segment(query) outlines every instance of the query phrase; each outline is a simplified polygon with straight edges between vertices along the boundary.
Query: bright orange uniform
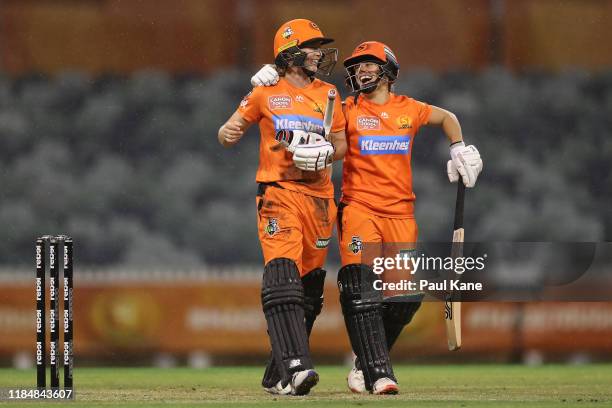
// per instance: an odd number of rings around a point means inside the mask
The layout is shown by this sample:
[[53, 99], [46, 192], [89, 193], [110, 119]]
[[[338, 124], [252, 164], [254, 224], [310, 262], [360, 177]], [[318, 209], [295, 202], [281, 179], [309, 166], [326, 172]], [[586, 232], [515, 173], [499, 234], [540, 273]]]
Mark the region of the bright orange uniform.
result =
[[420, 127], [428, 122], [431, 111], [431, 106], [408, 97], [391, 93], [387, 103], [380, 105], [371, 102], [361, 95], [355, 105], [354, 98], [347, 99], [344, 109], [347, 125], [346, 133], [348, 148], [344, 161], [341, 207], [339, 218], [340, 251], [343, 265], [361, 262], [361, 246], [363, 242], [417, 242], [417, 227], [414, 217], [414, 204], [415, 196], [412, 190], [411, 155], [414, 138]]
[[[330, 177], [332, 168], [317, 172], [304, 171], [295, 167], [291, 154], [284, 149], [272, 150], [277, 144], [275, 133], [280, 129], [301, 130], [323, 134], [323, 120], [328, 90], [335, 86], [316, 79], [305, 88], [296, 88], [282, 77], [275, 86], [254, 88], [241, 102], [238, 111], [245, 120], [251, 123], [259, 122], [260, 132], [260, 159], [256, 179], [260, 187], [257, 199], [259, 236], [262, 247], [265, 264], [275, 258], [285, 257], [294, 260], [303, 276], [313, 269], [323, 266], [336, 215], [336, 208], [333, 198], [334, 192]], [[343, 131], [346, 125], [340, 102], [337, 98], [331, 132]]]

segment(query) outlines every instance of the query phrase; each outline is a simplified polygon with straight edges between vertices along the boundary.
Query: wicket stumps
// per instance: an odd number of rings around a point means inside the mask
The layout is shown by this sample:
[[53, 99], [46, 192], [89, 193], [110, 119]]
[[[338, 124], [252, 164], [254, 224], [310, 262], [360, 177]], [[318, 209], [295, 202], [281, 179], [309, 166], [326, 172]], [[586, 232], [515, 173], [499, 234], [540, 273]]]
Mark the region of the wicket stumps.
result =
[[49, 268], [49, 347], [50, 385], [51, 389], [60, 389], [60, 327], [59, 323], [60, 287], [60, 269], [63, 269], [63, 311], [62, 315], [63, 329], [63, 349], [64, 389], [73, 389], [73, 239], [64, 235], [53, 236], [45, 235], [36, 239], [36, 335], [37, 389], [46, 389], [46, 304], [45, 293], [46, 272]]

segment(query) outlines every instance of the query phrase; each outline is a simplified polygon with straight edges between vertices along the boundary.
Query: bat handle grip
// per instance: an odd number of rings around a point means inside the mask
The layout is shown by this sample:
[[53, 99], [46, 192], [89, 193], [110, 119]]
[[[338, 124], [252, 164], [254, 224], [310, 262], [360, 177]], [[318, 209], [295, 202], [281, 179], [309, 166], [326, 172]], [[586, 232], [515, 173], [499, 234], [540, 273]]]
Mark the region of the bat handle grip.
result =
[[455, 211], [454, 224], [454, 228], [455, 230], [463, 228], [464, 218], [464, 206], [465, 190], [465, 186], [461, 178], [459, 178], [458, 183], [456, 203]]

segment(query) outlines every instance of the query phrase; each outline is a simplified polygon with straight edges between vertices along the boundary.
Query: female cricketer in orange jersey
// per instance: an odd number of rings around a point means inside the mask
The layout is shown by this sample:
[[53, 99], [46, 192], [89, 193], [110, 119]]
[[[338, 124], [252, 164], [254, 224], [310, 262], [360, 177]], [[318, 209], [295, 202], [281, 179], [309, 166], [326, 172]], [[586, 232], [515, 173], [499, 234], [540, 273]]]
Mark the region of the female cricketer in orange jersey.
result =
[[329, 140], [325, 139], [323, 120], [328, 91], [335, 86], [314, 78], [314, 74], [329, 74], [337, 59], [337, 50], [319, 48], [333, 40], [326, 38], [314, 22], [302, 18], [284, 23], [276, 33], [274, 41], [275, 64], [282, 76], [275, 86], [256, 88], [242, 100], [238, 109], [220, 129], [218, 136], [220, 143], [227, 147], [237, 143], [251, 124], [258, 123], [260, 132], [260, 160], [256, 180], [259, 184], [257, 202], [258, 230], [265, 263], [262, 287], [262, 302], [272, 349], [272, 355], [265, 372], [262, 384], [269, 393], [304, 395], [319, 381], [309, 354], [308, 337], [316, 317], [321, 310], [325, 272], [323, 266], [336, 215], [333, 187], [330, 178], [332, 160], [342, 159], [346, 151], [345, 122], [339, 98], [336, 103]]
[[[399, 294], [392, 296], [369, 296], [363, 292], [364, 271], [370, 269], [361, 262], [362, 243], [382, 243], [386, 242], [413, 243], [417, 242], [417, 225], [414, 218], [414, 206], [415, 196], [412, 190], [411, 153], [414, 139], [420, 127], [427, 125], [441, 126], [451, 145], [447, 171], [451, 182], [456, 182], [460, 176], [467, 187], [473, 187], [482, 168], [482, 161], [476, 147], [464, 145], [460, 124], [452, 113], [405, 96], [392, 93], [391, 86], [399, 73], [399, 65], [392, 50], [382, 43], [370, 41], [360, 44], [344, 62], [347, 73], [347, 83], [356, 94], [345, 102], [344, 111], [347, 122], [347, 138], [348, 148], [343, 167], [342, 197], [338, 213], [338, 227], [342, 267], [338, 275], [341, 302], [352, 347], [357, 357], [355, 366], [348, 375], [348, 387], [355, 392], [369, 391], [378, 394], [398, 393], [398, 389], [389, 358], [389, 351], [401, 332], [419, 308], [421, 299]], [[355, 299], [360, 299], [359, 306], [355, 306]]]

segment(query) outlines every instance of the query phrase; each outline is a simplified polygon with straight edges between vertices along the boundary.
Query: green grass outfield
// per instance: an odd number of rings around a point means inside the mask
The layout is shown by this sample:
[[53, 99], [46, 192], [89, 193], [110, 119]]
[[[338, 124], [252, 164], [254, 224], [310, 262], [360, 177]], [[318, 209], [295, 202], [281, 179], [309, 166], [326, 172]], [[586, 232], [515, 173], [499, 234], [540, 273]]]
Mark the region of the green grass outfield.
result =
[[[345, 385], [346, 367], [324, 366], [317, 368], [322, 380], [308, 397], [273, 397], [262, 391], [259, 385], [262, 368], [250, 367], [213, 368], [200, 370], [184, 368], [168, 369], [144, 368], [76, 368], [75, 373], [76, 402], [54, 406], [87, 407], [109, 407], [192, 406], [273, 407], [296, 406], [321, 407], [390, 407], [394, 406], [417, 407], [572, 407], [612, 407], [612, 365], [593, 365], [573, 366], [551, 365], [536, 367], [511, 365], [413, 366], [396, 366], [396, 373], [400, 381], [401, 394], [396, 396], [375, 396], [350, 394]], [[35, 382], [35, 370], [0, 369], [0, 388], [32, 386]], [[37, 402], [12, 402], [0, 401], [0, 405], [16, 407], [39, 407], [48, 405]]]

